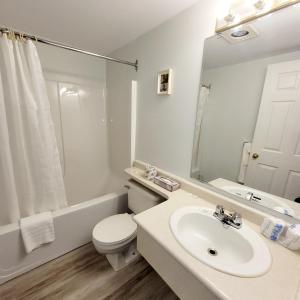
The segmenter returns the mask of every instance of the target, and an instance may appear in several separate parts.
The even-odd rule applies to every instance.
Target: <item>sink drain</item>
[[[217,250],[213,248],[208,248],[208,250],[207,250],[210,255],[215,256],[218,254]]]

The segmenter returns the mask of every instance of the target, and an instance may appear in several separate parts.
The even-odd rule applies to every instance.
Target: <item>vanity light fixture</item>
[[[239,25],[244,24],[255,19],[292,5],[300,4],[300,0],[225,0],[220,8],[216,24],[216,32],[220,33]]]

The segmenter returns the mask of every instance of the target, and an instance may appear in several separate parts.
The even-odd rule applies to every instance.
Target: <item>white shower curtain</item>
[[[196,118],[195,130],[194,135],[194,141],[192,157],[192,174],[194,174],[199,173],[200,167],[200,150],[199,152],[200,143],[201,125],[203,117],[204,109],[208,99],[210,90],[207,87],[203,86],[200,89],[199,99],[198,104]]]
[[[46,87],[38,54],[35,46],[32,41],[11,40],[4,34],[0,39],[0,225],[17,222],[20,218],[44,211],[57,209],[66,206],[66,198],[62,172],[58,150]]]

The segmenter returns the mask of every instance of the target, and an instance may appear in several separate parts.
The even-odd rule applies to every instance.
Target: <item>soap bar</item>
[[[180,184],[174,180],[170,178],[162,176],[157,176],[155,177],[154,178],[154,183],[162,187],[171,192],[172,192],[180,188]]]

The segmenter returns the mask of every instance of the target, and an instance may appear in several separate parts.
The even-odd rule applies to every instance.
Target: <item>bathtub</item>
[[[92,237],[92,230],[96,223],[109,216],[114,214],[126,212],[127,208],[127,193],[112,193],[79,204],[62,209],[53,213],[56,238],[54,242],[42,246],[29,254],[25,253],[23,243],[18,224],[11,224],[0,227],[0,284],[1,284],[17,276],[41,265],[66,253],[91,241]]]

